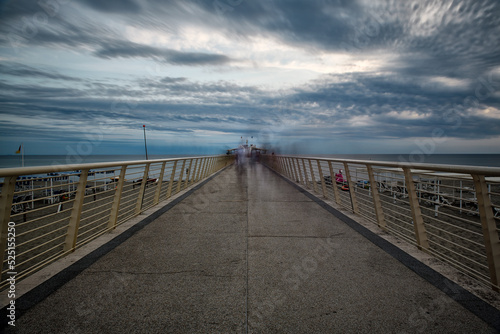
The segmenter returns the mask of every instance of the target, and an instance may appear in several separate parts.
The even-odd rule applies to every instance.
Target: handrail
[[[15,271],[16,281],[28,276],[105,233],[111,231],[121,224],[163,201],[205,179],[233,162],[235,157],[231,155],[213,155],[162,159],[107,162],[0,169],[0,178],[4,178],[0,185],[0,252],[3,256],[0,271],[0,291],[8,285],[9,274]],[[13,250],[16,255],[14,263],[9,256]],[[11,263],[17,264],[13,270]]]
[[[500,290],[500,184],[500,168],[492,167],[397,162],[345,159],[291,155],[263,155],[261,161],[270,168],[303,187],[348,210],[369,220],[385,231],[412,243],[420,249],[452,265],[466,274],[489,286],[496,291]]]
[[[121,166],[125,165],[129,166],[163,162],[166,161],[174,161],[215,157],[213,156],[196,156],[192,157],[170,158],[164,159],[142,160],[136,160],[112,162],[89,163],[75,164],[66,164],[46,166],[21,167],[11,168],[0,168],[0,177],[24,175],[39,174],[55,172],[74,171],[74,170],[107,168]],[[216,155],[220,157],[224,157],[227,155]]]
[[[379,161],[371,160],[343,159],[319,157],[308,157],[306,158],[314,160],[337,162],[356,164],[368,164],[374,166],[380,166],[394,168],[406,168],[453,173],[468,174],[473,174],[471,173],[480,174],[486,176],[500,176],[500,167],[494,167],[476,166],[460,165],[436,164],[422,163],[400,162]],[[306,157],[291,155],[287,157],[302,158]],[[274,155],[278,157],[282,155]]]

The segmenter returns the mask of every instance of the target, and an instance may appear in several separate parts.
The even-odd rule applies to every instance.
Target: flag
[[[19,154],[21,153],[21,151],[22,145],[20,145],[18,150],[14,153]]]

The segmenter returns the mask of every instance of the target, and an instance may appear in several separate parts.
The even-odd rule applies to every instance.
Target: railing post
[[[67,233],[64,246],[64,251],[74,250],[76,246],[76,241],[77,241],[79,225],[81,216],[85,193],[88,174],[88,169],[81,172],[74,201],[73,206],[71,212]]]
[[[179,161],[175,160],[172,169],[170,179],[167,191],[166,198],[170,198],[171,196],[175,175],[177,163]]]
[[[280,157],[280,165],[281,173],[287,177],[288,177],[288,172],[286,166],[286,158],[284,157]]]
[[[291,164],[291,158],[288,157],[284,159],[286,159],[286,160],[288,172],[288,175],[289,179],[293,180],[294,178],[293,170]]]
[[[308,159],[311,175],[311,180],[313,184],[313,188],[315,192],[318,192],[318,190],[316,182],[312,165],[312,163],[311,159]]]
[[[208,166],[206,173],[206,177],[207,177],[211,174],[214,163],[214,158],[212,158],[214,157],[210,158]]]
[[[11,176],[9,177],[5,177],[0,198],[0,217],[1,221],[0,232],[0,251],[2,262],[3,262],[4,257],[7,246],[8,232],[8,223],[10,222],[11,212],[17,176]],[[0,271],[4,267],[0,266]]]
[[[344,161],[344,167],[346,174],[347,181],[350,195],[352,208],[355,214],[359,214],[359,210],[356,198],[354,189],[354,185],[352,181],[350,173],[348,164]]]
[[[283,159],[283,163],[284,173],[288,179],[289,177],[290,179],[290,174],[288,166],[288,161],[286,157],[281,158]]]
[[[277,157],[275,158],[276,160],[276,165],[275,169],[278,173],[282,174],[281,161],[281,157]]]
[[[146,187],[147,181],[149,175],[150,163],[147,163],[145,167],[145,168],[141,184],[141,186],[138,198],[136,204],[135,213],[136,215],[140,214],[142,207],[143,200]]]
[[[295,160],[294,158],[290,158],[291,164],[293,168],[294,176],[294,182],[299,182],[299,177],[297,171],[296,165],[295,164]]]
[[[210,159],[211,158],[204,158],[203,168],[202,172],[200,176],[200,179],[204,179],[206,175],[208,166]]]
[[[167,162],[163,162],[158,180],[157,185],[156,191],[154,199],[154,203],[155,205],[159,203],[160,199],[161,190],[163,182],[164,174],[166,163]]]
[[[302,159],[302,163],[304,172],[305,184],[308,189],[309,187],[309,179],[307,173],[305,162],[303,158]]]
[[[316,159],[318,168],[319,176],[321,181],[322,187],[323,196],[324,198],[328,198],[326,188],[326,186],[322,170],[319,159],[318,161]]]
[[[341,203],[340,197],[336,183],[335,172],[334,174],[333,167],[331,161],[328,161],[328,163],[331,179],[332,183],[332,187],[334,195],[335,200],[338,205],[342,204]]]
[[[427,235],[422,216],[417,194],[410,168],[405,167],[403,169],[405,177],[405,181],[407,190],[408,190],[409,202],[411,209],[416,240],[417,242],[417,247],[422,250],[427,251],[429,250],[429,245]]]
[[[186,180],[185,180],[183,189],[186,189],[189,183],[190,178],[192,173],[191,166],[192,168],[193,159],[190,159],[189,166],[187,169],[186,174]]]
[[[201,158],[201,159],[197,173],[195,180],[195,182],[198,182],[200,179],[200,174],[202,173],[204,165],[205,159],[206,158]]]
[[[499,291],[500,279],[500,242],[498,233],[496,229],[496,222],[493,213],[493,209],[488,192],[487,184],[483,175],[476,175],[472,174],[477,200],[478,208],[480,216],[486,251],[491,282],[493,290]]]
[[[193,168],[193,170],[191,174],[191,178],[189,184],[191,185],[195,182],[197,170],[199,169],[198,164],[199,160],[197,157],[195,160],[195,164]]]
[[[370,187],[372,195],[374,206],[376,216],[379,228],[380,227],[386,231],[387,229],[384,217],[384,215],[380,198],[377,186],[372,167],[371,165],[366,165],[370,183]]]
[[[110,218],[108,224],[108,229],[114,229],[116,226],[118,218],[121,199],[123,187],[124,186],[126,170],[127,166],[125,164],[121,169],[118,181],[115,192],[112,206],[110,214]]]
[[[182,183],[183,183],[184,172],[186,160],[184,158],[181,169],[179,176],[179,179],[177,184],[176,193],[180,192]]]
[[[304,182],[301,169],[300,166],[299,159],[297,158],[295,159],[297,166],[299,175],[299,179],[301,184],[304,185]]]

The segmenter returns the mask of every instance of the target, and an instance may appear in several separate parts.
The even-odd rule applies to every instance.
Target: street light
[[[145,125],[143,125],[144,134],[145,150],[146,156],[146,160],[148,160],[147,144],[146,139]]]

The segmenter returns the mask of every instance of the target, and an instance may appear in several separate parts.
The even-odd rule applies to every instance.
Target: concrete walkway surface
[[[7,332],[28,333],[422,333],[496,333],[495,329],[449,296],[455,293],[453,285],[439,289],[349,226],[288,182],[260,164],[250,164],[245,166],[231,166],[169,210],[98,260],[17,319],[15,329],[7,327]]]

